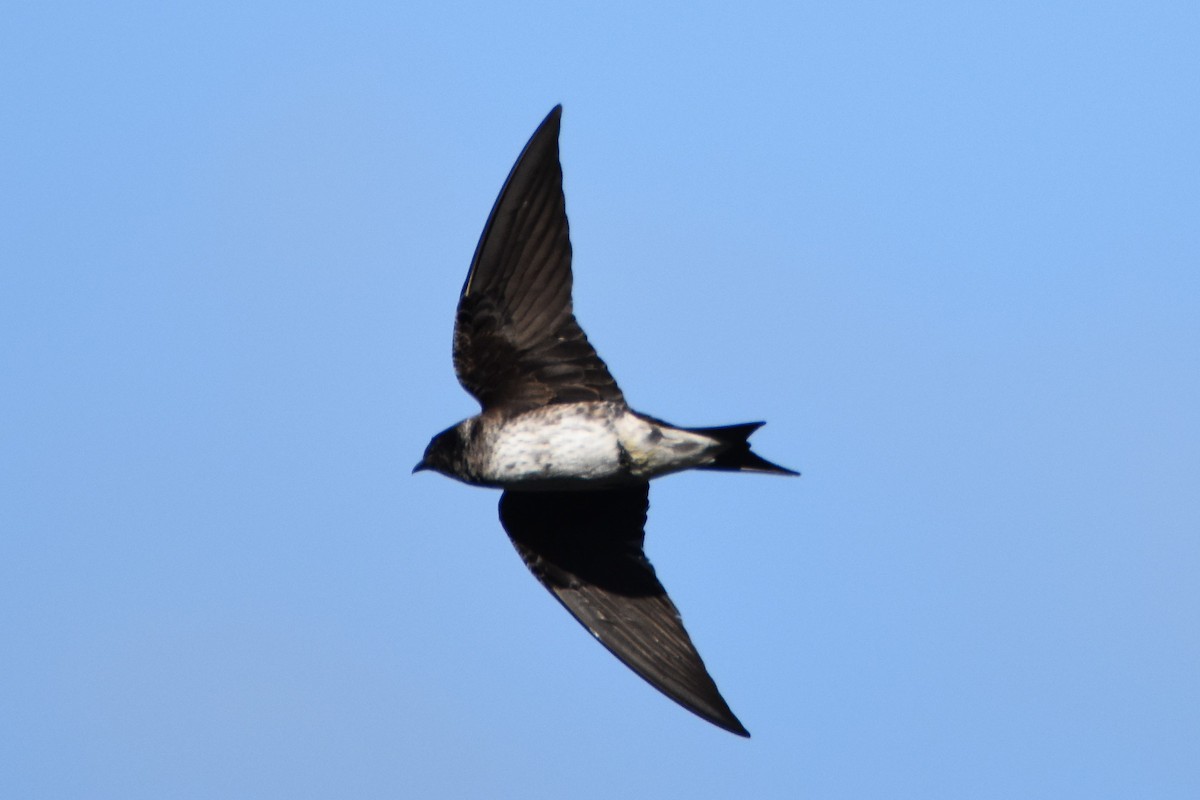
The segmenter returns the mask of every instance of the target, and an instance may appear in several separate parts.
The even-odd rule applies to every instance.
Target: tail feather
[[[773,463],[752,452],[748,437],[766,423],[760,421],[756,422],[706,428],[688,428],[690,432],[710,437],[717,440],[727,447],[714,459],[713,463],[699,468],[726,471],[748,471],[790,475],[799,475],[800,473]]]

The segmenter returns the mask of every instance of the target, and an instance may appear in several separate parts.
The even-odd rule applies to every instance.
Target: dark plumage
[[[720,694],[682,624],[682,620],[642,550],[650,484],[642,483],[627,487],[586,492],[504,492],[500,504],[501,521],[528,568],[585,627],[620,660],[675,701],[714,724],[740,735],[749,736]]]
[[[643,550],[650,478],[689,468],[798,474],[753,454],[747,439],[762,422],[711,428],[681,428],[633,411],[572,314],[571,250],[558,150],[561,107],[555,107],[541,124],[517,160],[489,216],[460,296],[454,335],[454,364],[461,385],[481,403],[482,412],[436,435],[415,470],[431,469],[472,484],[502,488],[500,520],[527,567],[576,619],[625,664],[673,700],[714,724],[745,737],[749,735],[721,696]]]
[[[454,365],[461,384],[485,409],[502,406],[511,411],[545,404],[605,400],[624,402],[622,393],[573,316],[571,251],[557,140],[562,106],[556,106],[541,124],[517,160],[493,208],[481,236],[460,297],[454,336]]]

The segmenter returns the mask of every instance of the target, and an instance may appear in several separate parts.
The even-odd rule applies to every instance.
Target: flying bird
[[[558,146],[561,106],[555,106],[539,126],[516,161],[486,222],[459,298],[453,340],[453,361],[460,384],[480,403],[482,412],[435,435],[414,471],[432,470],[472,485],[503,489],[498,509],[502,524],[526,566],[560,603],[615,656],[665,695],[709,722],[741,736],[750,735],[723,699],[643,550],[650,479],[691,468],[797,475],[752,453],[747,439],[763,422],[708,428],[681,428],[633,410],[573,316],[571,251]]]

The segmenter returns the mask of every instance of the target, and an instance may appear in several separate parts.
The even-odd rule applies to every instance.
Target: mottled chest
[[[539,409],[511,419],[492,431],[485,444],[480,477],[488,483],[509,487],[538,484],[546,487],[582,482],[610,482],[622,476],[623,459],[615,421],[621,413],[607,404],[564,404]]]

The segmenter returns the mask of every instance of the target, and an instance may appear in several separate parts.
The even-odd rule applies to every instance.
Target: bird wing
[[[621,661],[671,699],[715,725],[742,736],[750,736],[723,699],[687,633],[678,612],[643,552],[644,528],[648,506],[648,483],[634,486],[592,491],[538,492],[505,491],[500,502],[500,520],[528,568],[579,622]]]
[[[572,306],[572,256],[558,148],[561,106],[556,106],[539,126],[517,160],[498,197],[481,236],[459,299],[455,328],[453,356],[459,382],[486,409],[502,405],[525,409],[547,404],[598,400],[623,401],[623,394],[576,321]]]

